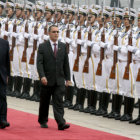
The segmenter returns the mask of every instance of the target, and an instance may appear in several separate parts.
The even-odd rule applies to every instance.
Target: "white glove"
[[[100,47],[107,49],[105,48],[107,48],[107,44],[101,41],[100,43]]]
[[[66,37],[65,40],[66,43],[70,44],[71,43],[71,39]]]
[[[34,40],[38,40],[39,38],[39,36],[35,34],[34,33],[33,38]]]
[[[133,52],[134,48],[133,46],[128,45],[128,51]]]
[[[49,36],[48,35],[44,35],[43,39],[46,40],[50,39],[49,38]]]
[[[87,46],[91,46],[90,47],[92,46],[92,41],[87,40]]]
[[[24,38],[30,39],[29,38],[31,37],[30,34],[25,32],[24,34]]]
[[[119,46],[113,45],[113,50],[118,51],[119,50]]]
[[[83,41],[79,39],[77,39],[76,43],[82,46],[84,46],[84,41]]]
[[[14,32],[12,32],[12,36],[16,38],[18,38],[18,34]]]
[[[11,33],[6,31],[5,30],[4,35],[9,36],[11,35]]]

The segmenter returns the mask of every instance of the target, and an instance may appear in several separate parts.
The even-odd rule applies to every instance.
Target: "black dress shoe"
[[[140,120],[139,120],[134,124],[139,125],[140,125]]]
[[[91,115],[96,115],[94,114],[98,111],[95,109],[90,112]]]
[[[84,109],[84,113],[90,113],[90,107],[88,105],[88,107]]]
[[[127,114],[122,118],[121,117],[120,121],[128,121],[132,120],[132,116],[131,116]]]
[[[6,127],[9,127],[10,125],[10,123],[6,121],[1,121],[0,124],[0,128],[3,129]]]
[[[65,124],[61,126],[58,126],[58,130],[64,130],[69,128],[71,126],[69,124]]]
[[[109,119],[114,118],[115,118],[115,112],[111,112],[110,114],[109,112],[108,118],[111,118]]]
[[[41,128],[48,128],[48,125],[45,123],[41,124],[40,123]]]
[[[80,107],[80,105],[78,104],[76,105],[75,105],[73,109],[74,111],[78,111]]]
[[[109,114],[107,113],[102,116],[106,118],[107,118]]]
[[[69,101],[65,101],[63,105],[65,109],[66,108],[69,106]]]
[[[94,114],[97,116],[101,116],[107,113],[108,112],[101,109],[99,110]]]
[[[129,123],[137,123],[135,122],[140,121],[140,118],[139,117],[133,120],[130,120]]]

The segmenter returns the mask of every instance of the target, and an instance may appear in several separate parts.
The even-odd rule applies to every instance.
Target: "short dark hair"
[[[49,33],[53,27],[57,27],[58,29],[58,26],[53,24],[53,25],[50,26],[48,30]]]

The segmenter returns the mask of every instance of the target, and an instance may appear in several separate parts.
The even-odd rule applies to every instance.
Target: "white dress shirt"
[[[56,44],[56,48],[58,51],[58,41],[54,42],[50,39],[50,43],[53,51],[54,53],[54,44]]]

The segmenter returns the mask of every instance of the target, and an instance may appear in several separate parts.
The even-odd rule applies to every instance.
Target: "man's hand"
[[[43,85],[47,85],[48,82],[46,77],[43,77],[42,76],[41,81]]]
[[[66,87],[71,86],[72,86],[72,82],[68,80],[66,82]]]

